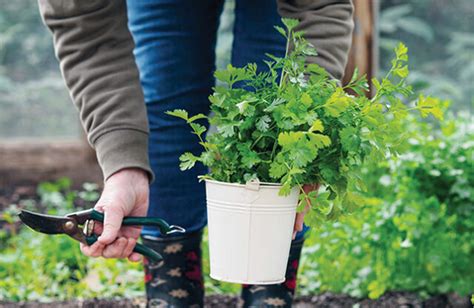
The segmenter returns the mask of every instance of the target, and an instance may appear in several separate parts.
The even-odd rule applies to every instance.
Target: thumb
[[[121,227],[122,221],[124,217],[123,211],[119,207],[103,206],[104,207],[98,206],[98,210],[102,209],[104,214],[103,230],[102,234],[98,237],[98,242],[105,245],[111,244],[118,237],[118,233]]]

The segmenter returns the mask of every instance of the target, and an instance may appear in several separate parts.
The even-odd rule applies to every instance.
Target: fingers
[[[121,258],[123,253],[125,249],[128,244],[128,240],[127,239],[123,237],[119,237],[112,243],[106,246],[105,247],[103,251],[102,256],[105,258]]]
[[[297,213],[296,216],[294,228],[292,239],[294,240],[296,236],[297,232],[302,231],[303,229],[304,215],[305,217],[304,213]]]
[[[104,245],[108,245],[115,241],[118,235],[122,222],[124,215],[120,208],[115,207],[113,209],[107,206],[103,207],[104,214],[103,233],[98,237],[98,242]]]
[[[303,226],[305,214],[307,214],[311,208],[311,201],[309,198],[305,198],[306,204],[301,212],[297,213],[295,221],[293,234],[292,239],[294,240],[296,237],[297,232],[299,232],[303,230]],[[305,194],[308,194],[318,190],[319,188],[319,184],[307,184],[303,185],[303,190]]]
[[[129,226],[125,227],[122,227],[120,232],[120,236],[125,236],[123,237],[138,239],[140,235],[142,227],[140,226]]]
[[[125,247],[122,252],[121,257],[122,258],[128,258],[133,252],[134,247],[135,249],[136,244],[136,240],[133,238],[128,238],[127,241],[127,243]]]
[[[303,187],[304,192],[307,193],[311,192],[312,191],[317,191],[319,189],[320,185],[318,184],[304,184]]]
[[[104,245],[98,242],[97,242],[90,246],[89,246],[82,243],[80,245],[80,249],[83,254],[87,256],[96,258],[102,255],[103,249],[104,249]]]
[[[134,238],[119,237],[112,243],[108,245],[104,245],[98,242],[97,242],[90,246],[81,243],[80,248],[83,254],[87,256],[96,258],[101,256],[105,258],[131,258],[131,261],[139,261],[142,257],[138,254],[132,252],[135,247],[137,242]]]
[[[133,253],[128,257],[129,261],[134,262],[138,262],[142,260],[142,256],[140,254],[136,253]]]

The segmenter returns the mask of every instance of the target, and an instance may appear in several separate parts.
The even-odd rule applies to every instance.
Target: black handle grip
[[[146,246],[139,243],[137,243],[133,250],[133,251],[142,255],[146,257],[150,260],[154,262],[159,262],[163,260],[162,256],[154,250]],[[93,235],[86,237],[86,241],[89,246],[96,242],[98,238],[98,236],[94,234]]]
[[[161,234],[166,235],[171,229],[169,224],[164,220],[160,218],[148,217],[136,217],[128,216],[123,219],[122,225],[127,226],[135,226],[133,225],[140,226],[138,225],[145,226],[155,226],[159,228]],[[104,220],[104,214],[95,210],[92,210],[90,218],[96,221],[103,222]]]

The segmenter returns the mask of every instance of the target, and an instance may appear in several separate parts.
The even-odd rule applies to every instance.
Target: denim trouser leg
[[[199,1],[177,0],[127,0],[129,26],[136,44],[135,53],[146,102],[150,129],[149,152],[151,166],[157,178],[150,188],[150,203],[148,215],[160,217],[172,224],[182,225],[189,232],[201,229],[207,224],[204,183],[198,183],[197,176],[207,173],[205,166],[199,165],[191,170],[183,172],[179,170],[179,155],[188,151],[199,154],[202,150],[195,135],[191,134],[189,126],[183,121],[165,114],[166,110],[185,109],[191,114],[201,113],[208,114],[209,110],[208,96],[214,83],[213,74],[215,67],[215,55],[214,51],[219,18],[223,4],[221,0],[203,0]],[[143,234],[158,236],[157,228],[144,228]]]
[[[183,153],[189,151],[197,155],[202,151],[195,135],[191,134],[189,126],[182,120],[166,115],[164,111],[176,109],[186,109],[190,114],[209,113],[208,97],[214,84],[213,73],[215,66],[215,47],[219,16],[222,10],[223,0],[204,0],[198,1],[176,0],[127,0],[129,26],[136,44],[135,54],[146,102],[150,129],[149,152],[151,166],[157,178],[150,188],[150,203],[148,215],[162,217],[170,223],[184,226],[189,233],[202,229],[207,223],[204,183],[197,182],[197,176],[207,173],[205,166],[199,165],[192,169],[184,172],[179,170],[179,156]],[[236,14],[232,60],[233,65],[242,66],[249,62],[256,62],[261,68],[266,69],[262,61],[266,52],[283,56],[285,51],[285,40],[273,29],[273,25],[281,24],[280,18],[277,12],[275,0],[236,0]],[[156,236],[160,233],[154,228],[144,228],[143,234]]]

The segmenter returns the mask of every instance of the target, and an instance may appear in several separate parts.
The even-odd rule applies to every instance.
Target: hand
[[[310,209],[311,206],[309,198],[308,200],[306,200],[307,203],[305,207],[302,212],[297,213],[295,221],[293,234],[292,239],[295,239],[297,232],[302,231],[303,229],[304,218],[306,214]],[[306,184],[302,186],[304,191],[307,194],[312,191],[317,191],[319,188],[319,184]]]
[[[100,234],[97,242],[90,246],[81,243],[80,247],[83,254],[91,257],[118,258],[127,258],[131,261],[137,262],[141,260],[141,255],[132,251],[135,246],[141,230],[140,226],[133,226],[121,227],[124,216],[146,216],[148,208],[149,196],[149,181],[146,172],[137,168],[131,168],[118,171],[107,179],[101,196],[94,208],[98,211],[103,212],[105,216],[103,224],[96,222],[93,233]]]

